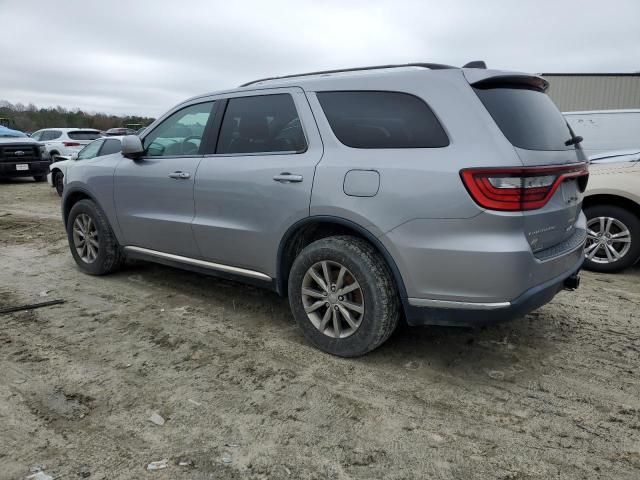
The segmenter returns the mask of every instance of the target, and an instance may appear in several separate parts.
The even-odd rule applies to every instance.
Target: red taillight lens
[[[573,178],[577,178],[580,191],[585,191],[588,177],[588,168],[586,163],[558,166],[499,168],[479,168],[463,169],[460,173],[465,186],[476,203],[484,208],[503,211],[521,211],[538,209],[545,205],[564,181]]]
[[[63,142],[64,146],[68,147],[77,146],[81,146],[81,144],[76,142]]]

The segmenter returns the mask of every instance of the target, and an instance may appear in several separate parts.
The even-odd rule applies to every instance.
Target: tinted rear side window
[[[571,133],[565,119],[550,98],[542,91],[524,87],[508,87],[474,88],[478,96],[510,143],[517,147],[530,150],[562,150],[575,149],[574,145],[566,147],[565,142],[573,137]]]
[[[101,136],[99,132],[89,131],[74,131],[72,132],[68,132],[68,138],[75,140],[94,140],[100,138]]]
[[[332,92],[318,92],[317,97],[335,135],[341,142],[349,147],[371,149],[396,148],[435,148],[449,146],[449,140],[442,126],[428,105],[419,98],[409,94],[397,92],[367,91],[334,91]]]
[[[265,95],[231,98],[228,103],[221,128],[218,142],[217,153],[224,154],[233,154],[271,152],[301,152],[306,150],[306,141],[293,99],[289,94]]]

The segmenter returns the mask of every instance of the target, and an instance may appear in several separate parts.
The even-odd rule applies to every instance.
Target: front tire
[[[635,264],[640,258],[640,219],[632,212],[624,208],[614,205],[593,205],[584,209],[587,220],[587,229],[588,235],[585,247],[585,260],[584,267],[589,270],[605,273],[611,273],[618,272]]]
[[[105,215],[93,201],[86,199],[79,201],[72,207],[67,220],[67,234],[71,253],[78,266],[83,272],[93,275],[105,275],[115,271],[123,264],[124,256]]]
[[[335,236],[316,241],[304,248],[294,261],[289,277],[288,288],[290,305],[294,316],[308,341],[323,351],[342,357],[354,357],[366,354],[381,345],[394,332],[400,317],[400,302],[390,271],[380,254],[366,241],[352,236]]]
[[[39,182],[44,182],[47,180],[47,176],[45,175],[37,175],[33,177],[35,181],[41,183]]]
[[[53,182],[52,182],[59,196],[62,197],[63,192],[64,188],[64,176],[61,172],[57,171],[53,173]]]

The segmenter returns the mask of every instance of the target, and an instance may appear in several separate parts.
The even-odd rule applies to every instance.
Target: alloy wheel
[[[346,338],[354,334],[361,325],[365,311],[363,290],[355,277],[345,266],[333,261],[320,261],[311,266],[304,275],[301,293],[304,309],[310,321],[318,331],[332,338]]]
[[[76,251],[81,260],[86,263],[92,263],[97,259],[99,245],[98,232],[95,224],[91,217],[85,213],[81,213],[75,218],[73,226],[73,240]]]
[[[585,254],[587,259],[595,263],[607,264],[615,262],[623,258],[629,251],[631,247],[631,234],[628,227],[618,219],[611,217],[607,217],[601,216],[590,219],[587,223],[587,241],[585,247]]]

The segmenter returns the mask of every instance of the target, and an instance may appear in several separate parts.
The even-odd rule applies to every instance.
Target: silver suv
[[[578,140],[545,92],[548,83],[538,75],[488,70],[475,62],[472,69],[430,64],[372,67],[297,75],[253,81],[236,89],[194,97],[176,106],[138,136],[124,136],[122,152],[78,163],[65,177],[63,216],[73,257],[82,271],[99,276],[114,271],[130,256],[263,285],[289,297],[292,312],[307,339],[322,350],[341,356],[362,356],[387,340],[402,317],[411,325],[476,325],[520,316],[550,301],[561,288],[576,288],[586,234],[581,205],[589,171]]]

